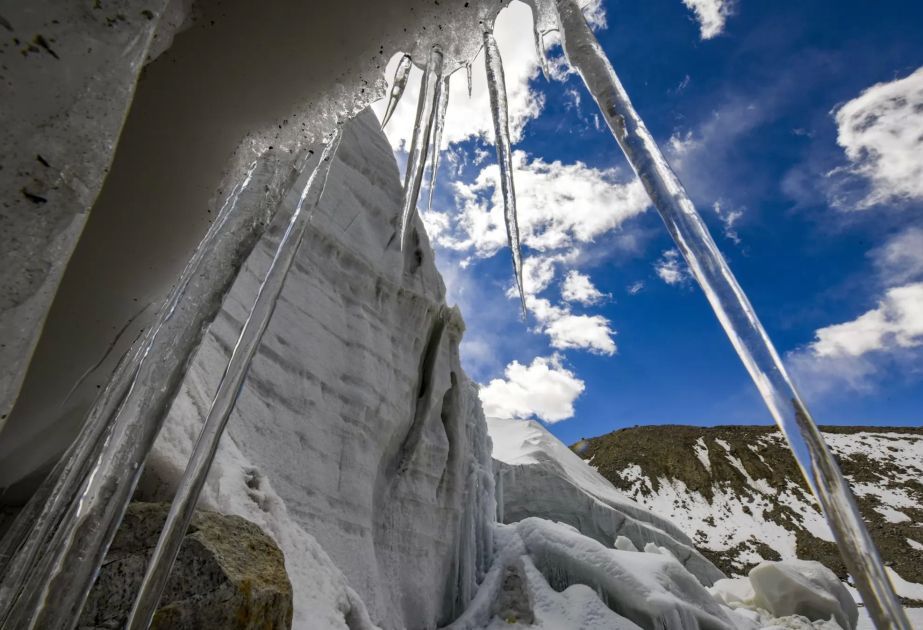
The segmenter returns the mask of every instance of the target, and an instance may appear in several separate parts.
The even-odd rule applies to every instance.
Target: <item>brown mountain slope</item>
[[[700,550],[728,574],[743,574],[762,559],[797,557],[822,561],[845,580],[847,574],[832,538],[780,433],[774,427],[744,426],[701,427],[662,425],[629,428],[579,442],[571,447],[623,492],[652,510],[670,518],[692,536]],[[886,562],[903,580],[923,585],[923,428],[823,427],[824,433],[856,493],[861,511]],[[914,588],[907,587],[905,600]]]

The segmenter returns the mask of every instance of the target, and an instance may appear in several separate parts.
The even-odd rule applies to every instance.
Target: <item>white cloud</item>
[[[649,202],[643,187],[634,176],[626,183],[616,169],[596,169],[579,162],[570,164],[533,159],[521,151],[515,151],[514,158],[520,235],[524,247],[531,250],[523,265],[523,282],[528,306],[538,323],[537,331],[548,335],[552,347],[559,349],[582,349],[609,356],[617,352],[609,319],[599,315],[573,313],[567,304],[553,305],[546,299],[536,297],[552,285],[560,265],[576,262],[581,255],[582,246],[609,232],[646,209]],[[460,210],[456,214],[428,212],[423,213],[431,239],[440,247],[479,257],[491,257],[507,245],[501,194],[498,186],[499,170],[495,164],[482,169],[472,182],[455,183],[455,201]],[[590,286],[577,286],[578,276],[568,275],[562,288],[563,299],[589,304],[601,297],[587,276],[580,274]],[[508,297],[517,298],[517,290],[512,285],[507,292]]]
[[[513,158],[519,226],[522,244],[535,250],[546,251],[567,248],[579,243],[588,243],[644,211],[650,204],[642,184],[633,175],[628,180],[618,169],[595,169],[581,162],[566,164],[559,161],[547,162],[540,158],[532,158],[521,151],[514,151]],[[474,249],[478,256],[489,257],[505,246],[507,241],[499,179],[499,167],[490,165],[481,170],[472,183],[459,182],[455,184],[456,203],[461,209],[457,216],[453,217],[454,229],[435,238],[439,245],[458,250]]]
[[[573,403],[585,389],[584,382],[562,365],[562,358],[557,353],[549,357],[535,357],[530,365],[526,366],[514,361],[505,368],[505,379],[492,379],[488,385],[480,387],[480,397],[486,416],[522,419],[536,417],[551,424],[574,416]]]
[[[690,275],[688,270],[678,251],[674,249],[670,249],[663,252],[662,256],[654,263],[654,269],[658,276],[666,283],[670,285],[682,285],[689,281]]]
[[[579,315],[572,313],[567,305],[557,306],[544,298],[527,296],[526,300],[527,306],[538,324],[537,330],[548,335],[552,347],[559,349],[580,349],[587,350],[595,354],[614,355],[617,349],[613,337],[616,333],[611,327],[609,320],[600,315]]]
[[[872,188],[867,196],[858,203],[858,208],[866,208],[873,205],[901,199],[923,199],[923,118],[923,66],[905,78],[874,85],[835,111],[839,142],[851,163],[850,171],[868,179]]]
[[[543,96],[529,87],[529,82],[539,74],[539,63],[532,34],[532,16],[530,8],[524,3],[514,1],[498,15],[494,30],[503,63],[509,110],[510,131],[513,142],[518,142],[527,122],[539,115],[543,106]],[[450,81],[450,95],[441,148],[447,148],[450,143],[462,141],[479,135],[492,141],[494,133],[490,110],[486,75],[482,51],[472,63],[472,96],[468,96],[466,74],[463,68],[452,75]],[[416,113],[422,70],[413,66],[404,93],[385,131],[393,148],[409,147]],[[397,53],[385,70],[389,94],[394,72],[401,55]],[[381,118],[387,105],[387,97],[373,104],[376,115]]]
[[[585,305],[592,305],[600,300],[605,296],[593,284],[589,276],[576,270],[570,270],[566,276],[562,285],[562,298],[567,301],[572,302],[578,302]]]
[[[916,227],[910,227],[894,236],[883,245],[873,250],[870,254],[881,277],[890,284],[901,284],[923,276],[923,229]]]
[[[817,329],[813,342],[788,354],[786,360],[801,386],[807,391],[818,395],[837,391],[844,386],[857,391],[869,391],[880,376],[888,362],[898,362],[904,374],[914,370],[919,358],[919,350],[923,343],[923,281],[888,289],[876,307],[850,321]]]
[[[683,0],[683,4],[694,13],[700,25],[700,35],[703,40],[710,39],[722,33],[727,19],[732,14],[734,1],[730,0]]]
[[[532,256],[526,257],[523,262],[523,289],[526,296],[533,296],[542,292],[549,287],[556,275],[556,268],[559,263],[573,262],[577,254],[576,249],[561,254]],[[518,298],[518,289],[512,285],[506,295],[511,298]]]
[[[854,320],[820,329],[816,332],[816,340],[809,345],[814,354],[820,357],[859,356],[870,352],[918,346],[923,342],[923,281],[889,289],[876,308],[868,311]]]
[[[720,202],[714,202],[713,207],[714,211],[721,221],[724,227],[724,235],[735,243],[739,245],[741,241],[735,227],[736,223],[743,215],[742,210],[727,210],[723,208]]]
[[[616,346],[612,338],[615,333],[610,327],[607,319],[600,315],[582,315],[566,314],[550,323],[545,329],[545,333],[549,335],[552,347],[559,349],[586,349],[595,354],[612,355],[616,352]]]
[[[639,293],[643,290],[645,285],[643,281],[636,281],[627,287],[627,290],[630,295],[635,295]]]

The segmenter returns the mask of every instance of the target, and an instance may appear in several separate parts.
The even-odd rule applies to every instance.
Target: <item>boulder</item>
[[[292,589],[286,571],[282,552],[273,540],[254,524],[240,517],[205,511],[196,511],[152,624],[151,629],[190,630],[264,630],[289,629],[292,623],[293,607]],[[124,626],[169,509],[167,503],[132,503],[129,508],[102,567],[79,622],[80,630],[120,628]]]

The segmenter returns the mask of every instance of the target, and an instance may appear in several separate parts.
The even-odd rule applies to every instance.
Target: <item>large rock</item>
[[[164,630],[284,630],[291,627],[293,606],[291,585],[287,576],[282,551],[260,528],[243,518],[204,511],[195,513],[151,627]],[[147,562],[156,544],[169,508],[168,504],[135,503],[130,506],[107,556],[80,620],[80,628],[85,630],[123,627],[142,580]]]

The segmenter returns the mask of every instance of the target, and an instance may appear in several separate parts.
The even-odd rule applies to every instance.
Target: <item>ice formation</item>
[[[381,123],[382,129],[386,126],[390,119],[404,91],[412,64],[412,60],[410,56],[405,54],[401,58],[395,71],[391,90],[389,94],[389,100]]]
[[[488,419],[497,473],[497,501],[506,525],[498,526],[496,559],[468,610],[450,627],[454,630],[511,627],[502,623],[509,618],[537,627],[558,629],[607,627],[675,629],[714,628],[745,630],[772,628],[851,630],[856,625],[856,607],[848,591],[832,573],[817,562],[765,562],[752,571],[749,578],[725,579],[713,566],[709,572],[683,558],[683,547],[675,538],[669,547],[661,543],[679,535],[669,523],[635,505],[539,425],[529,421]],[[635,520],[649,524],[643,528],[627,528],[632,535],[606,539],[598,530],[609,521],[607,512],[587,509],[586,496],[604,497],[624,510],[632,506]],[[508,514],[510,495],[543,497],[530,506],[531,514]],[[602,603],[610,613],[599,612]],[[671,536],[658,527],[670,528]]]
[[[567,607],[577,605],[616,627],[749,628],[768,619],[758,608],[742,615],[711,596],[703,586],[720,577],[677,528],[617,495],[546,440],[531,461],[498,464],[504,526],[495,523],[494,481],[486,429],[473,387],[461,371],[457,353],[463,325],[457,311],[449,310],[416,209],[433,128],[437,137],[432,163],[435,181],[444,78],[469,63],[484,44],[507,227],[520,296],[523,288],[502,67],[489,27],[503,3],[478,2],[420,11],[412,35],[382,37],[390,50],[406,50],[388,106],[393,111],[412,59],[427,60],[402,191],[379,129],[368,113],[353,119],[306,237],[262,233],[280,203],[300,209],[292,184],[314,172],[311,146],[382,92],[372,66],[386,51],[338,60],[342,75],[319,63],[321,80],[299,82],[305,50],[281,44],[265,54],[296,59],[265,59],[234,77],[254,94],[266,67],[288,80],[265,96],[226,115],[237,148],[224,178],[223,208],[146,334],[134,347],[88,415],[82,433],[37,498],[4,541],[3,623],[20,628],[71,627],[147,460],[144,493],[169,497],[187,463],[209,399],[215,399],[218,431],[231,410],[229,432],[212,463],[208,441],[198,474],[213,468],[202,501],[258,522],[275,536],[290,562],[298,627],[401,627],[492,623],[507,579],[529,590],[532,619],[546,625],[581,618]],[[28,86],[5,124],[11,144],[26,144],[38,163],[4,168],[4,184],[21,189],[17,204],[49,204],[44,213],[21,212],[9,233],[28,236],[4,251],[41,268],[34,274],[7,264],[0,328],[12,329],[0,399],[1,423],[14,400],[54,292],[109,162],[143,62],[163,52],[184,22],[186,3],[161,1],[151,9],[125,0],[133,18],[87,15],[43,1],[11,15],[24,28],[37,18],[64,25],[52,40],[61,51],[90,52],[36,82],[25,80],[35,70],[19,64],[11,72]],[[749,304],[625,92],[574,0],[534,0],[538,48],[546,31],[560,27],[567,57],[583,78],[796,453],[829,517],[874,617],[907,627],[840,474]],[[296,33],[310,7],[239,6],[215,35],[233,41],[240,24],[272,36]],[[809,590],[794,612],[811,616],[829,600],[825,581],[784,579],[785,571],[768,569],[751,581],[771,609],[780,589]],[[267,260],[278,247],[295,261],[280,302],[252,298],[265,271],[281,290],[288,263],[277,268]],[[620,535],[652,554],[611,548]],[[82,88],[57,76],[77,65]],[[401,1],[389,21],[412,12],[414,3]],[[42,35],[32,45],[61,60]],[[227,366],[229,380],[223,389],[215,377]],[[220,148],[212,164],[227,159],[229,147]],[[105,103],[102,115],[88,115],[97,101]],[[254,44],[240,37],[239,55]],[[240,361],[230,348],[239,337]],[[30,113],[29,103],[51,103]]]
[[[283,549],[295,594],[295,628],[346,628],[353,616],[367,613],[381,628],[434,627],[465,606],[489,560],[494,515],[490,445],[474,386],[461,371],[457,350],[463,326],[457,311],[444,309],[444,289],[418,218],[412,228],[423,258],[417,268],[404,270],[397,242],[389,242],[398,221],[402,194],[397,167],[375,118],[367,112],[347,125],[325,189],[236,404],[201,498],[204,506],[242,516],[266,527]],[[140,485],[143,497],[155,499],[171,498],[195,441],[226,362],[277,244],[282,226],[274,226],[246,264],[192,362]],[[439,318],[444,317],[444,333],[437,334]]]
[[[523,283],[522,258],[516,206],[515,188],[513,179],[512,152],[509,130],[509,114],[503,69],[498,46],[491,30],[487,28],[484,32],[484,49],[487,80],[490,98],[491,112],[494,125],[497,159],[501,173],[500,181],[504,207],[504,217],[508,240],[511,250],[515,278],[524,315],[526,310],[526,304]]]
[[[446,77],[439,85],[436,110],[434,122],[433,137],[431,172],[428,200],[428,209],[432,211],[432,203],[436,185],[440,155],[440,150],[445,123],[445,119],[449,102],[449,77]]]
[[[180,483],[129,620],[128,628],[145,630],[150,624],[185,535],[231,412],[236,404],[243,382],[277,305],[286,279],[300,247],[312,214],[323,196],[330,168],[342,136],[339,128],[334,137],[328,142],[302,188],[269,267],[260,285],[231,355]]]
[[[434,47],[429,53],[421,87],[404,182],[404,192],[399,232],[401,249],[404,250],[415,213],[430,143],[430,136],[434,121],[443,73],[444,55],[438,47]]]

